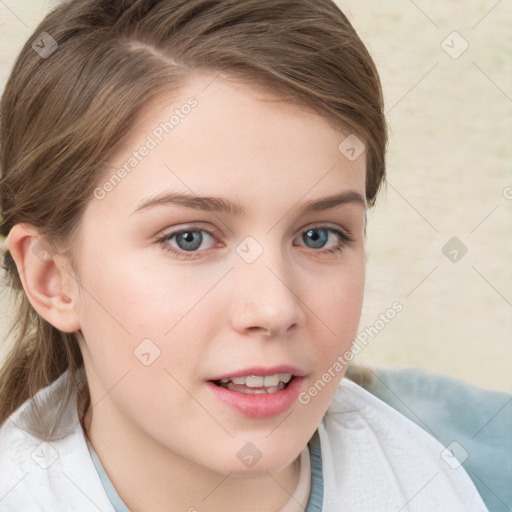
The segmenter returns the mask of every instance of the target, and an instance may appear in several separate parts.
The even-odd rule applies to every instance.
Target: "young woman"
[[[4,92],[1,107],[1,207],[6,244],[5,267],[19,298],[15,342],[0,373],[0,510],[207,511],[486,511],[464,468],[445,463],[443,446],[387,405],[344,378],[359,320],[364,289],[366,216],[385,177],[386,128],[380,82],[373,61],[347,19],[331,0],[83,0],[63,3],[44,19],[20,53]]]

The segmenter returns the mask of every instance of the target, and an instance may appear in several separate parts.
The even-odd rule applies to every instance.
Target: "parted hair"
[[[107,170],[106,163],[121,148],[136,120],[152,99],[183,87],[199,72],[222,73],[243,83],[258,85],[288,101],[312,110],[336,127],[354,134],[364,143],[366,163],[366,201],[371,208],[385,179],[386,125],[381,84],[373,59],[346,16],[332,0],[69,0],[60,3],[43,19],[19,53],[2,95],[0,109],[0,204],[2,236],[7,236],[11,228],[20,222],[35,225],[52,249],[70,257],[71,265],[82,213]],[[6,284],[12,291],[17,315],[9,333],[12,344],[0,371],[0,426],[23,403],[68,371],[67,394],[56,421],[78,388],[80,421],[91,403],[77,333],[63,333],[39,316],[28,300],[12,255],[7,251],[3,256]],[[38,40],[54,46],[49,56],[36,51]],[[47,426],[35,434],[47,440],[56,434]]]

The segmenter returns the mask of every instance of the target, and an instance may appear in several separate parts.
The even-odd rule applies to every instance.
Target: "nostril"
[[[270,330],[262,327],[257,327],[257,326],[255,327],[249,327],[247,330],[251,332],[257,332],[255,333],[261,332],[268,333],[269,331]]]

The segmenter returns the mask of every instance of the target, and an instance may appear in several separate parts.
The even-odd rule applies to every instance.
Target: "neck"
[[[114,487],[131,512],[167,512],[171,510],[221,512],[238,511],[255,512],[274,512],[284,507],[295,490],[299,479],[299,457],[286,468],[278,472],[255,476],[238,476],[220,473],[185,458],[156,442],[119,414],[114,407],[102,407],[100,412],[92,413],[91,408],[86,414],[83,427]]]

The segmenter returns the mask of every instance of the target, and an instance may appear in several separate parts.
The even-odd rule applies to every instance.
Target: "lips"
[[[266,418],[281,414],[290,408],[298,396],[304,380],[305,372],[299,368],[287,365],[281,365],[269,368],[255,367],[216,376],[206,381],[207,387],[214,396],[230,408],[246,416],[257,418]]]
[[[239,391],[224,388],[210,381],[206,381],[206,387],[215,399],[233,411],[246,417],[263,419],[277,416],[286,412],[293,406],[303,386],[304,377],[297,377],[292,378],[286,386],[281,390],[271,391],[269,387],[266,390],[254,389]]]

